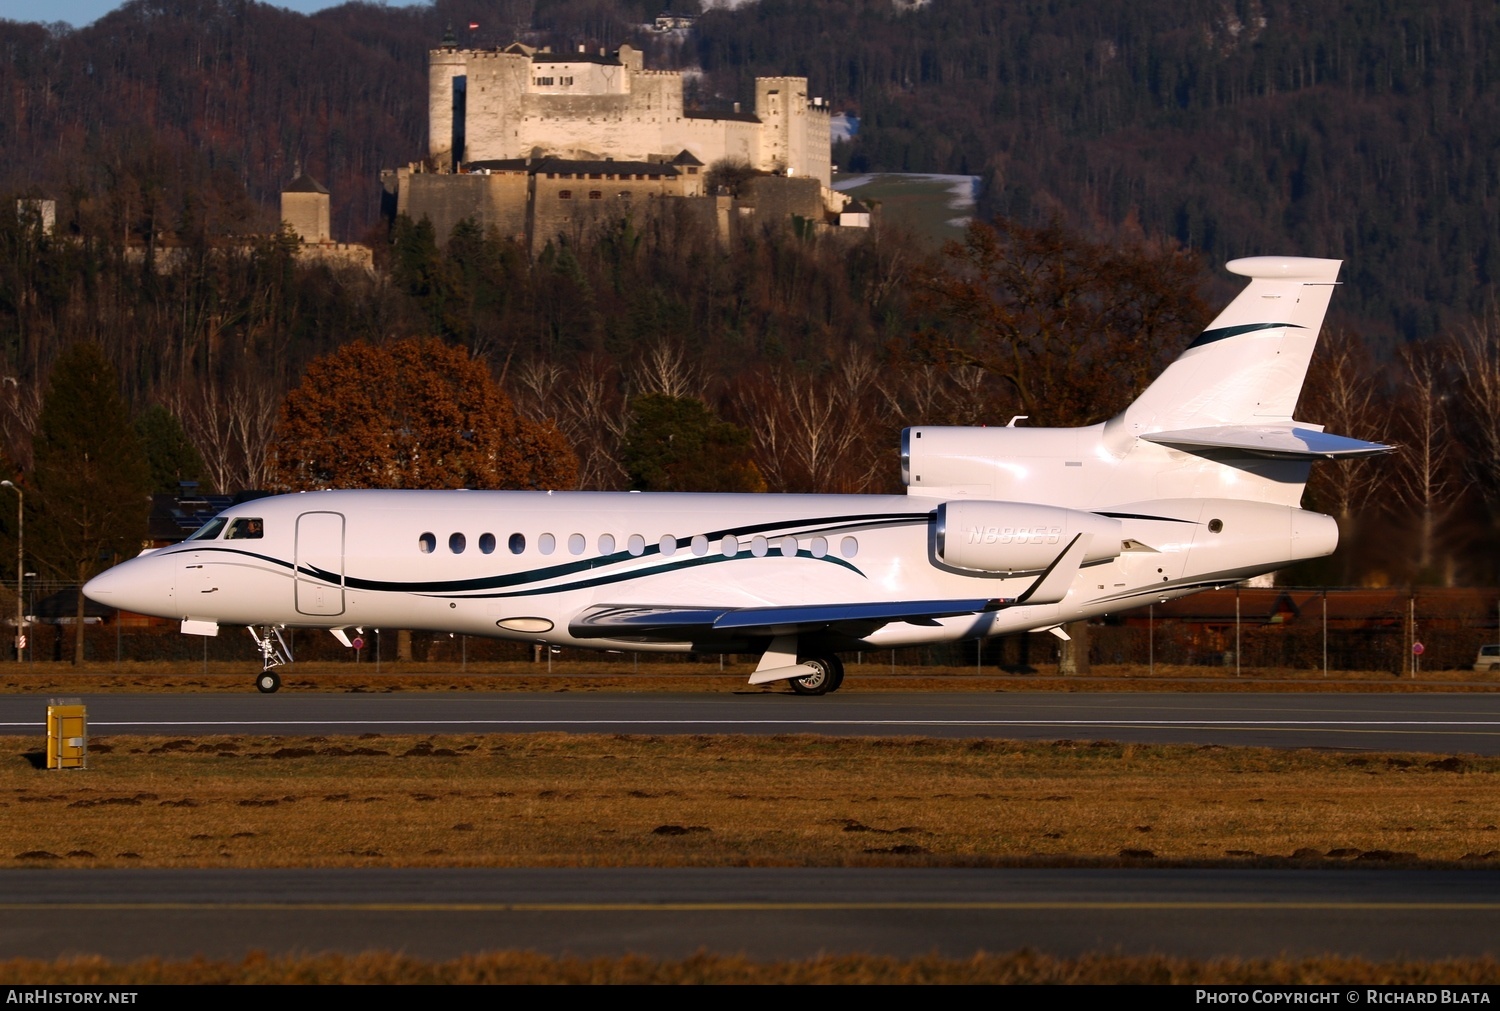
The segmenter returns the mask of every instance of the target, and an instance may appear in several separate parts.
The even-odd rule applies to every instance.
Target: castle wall
[[[532,203],[532,225],[533,247],[538,248],[555,235],[575,236],[587,231],[603,221],[630,215],[643,216],[653,213],[655,201],[664,197],[681,197],[685,191],[684,178],[676,175],[640,176],[600,171],[596,172],[558,173],[537,172],[533,178]]]
[[[462,119],[457,123],[464,138],[463,163],[547,155],[575,159],[650,160],[688,150],[707,166],[724,158],[742,159],[757,169],[812,176],[828,186],[831,170],[828,108],[808,101],[806,78],[785,77],[757,79],[756,116],[693,117],[684,113],[682,75],[677,72],[644,70],[641,53],[623,45],[616,57],[439,48],[430,54],[430,157],[439,171],[452,169],[457,79],[462,78]]]
[[[466,218],[473,218],[484,231],[495,229],[503,236],[525,240],[527,232],[528,179],[525,171],[516,172],[474,173],[410,173],[401,177],[397,211],[418,222],[425,217],[432,221],[438,244],[445,244],[455,225]]]

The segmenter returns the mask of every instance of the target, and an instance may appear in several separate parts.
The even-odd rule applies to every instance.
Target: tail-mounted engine
[[[943,503],[937,508],[933,547],[936,561],[945,567],[995,575],[1040,571],[1053,563],[1078,534],[1091,534],[1082,563],[1109,560],[1120,555],[1123,536],[1121,521],[1089,512],[1030,503],[960,500]]]

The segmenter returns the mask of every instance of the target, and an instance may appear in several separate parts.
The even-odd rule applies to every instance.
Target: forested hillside
[[[1500,264],[1500,6],[1461,0],[1396,0],[1352,4],[1339,0],[1063,0],[1046,4],[940,0],[914,13],[896,14],[885,0],[764,0],[732,12],[709,12],[695,30],[695,51],[703,66],[725,88],[766,72],[808,74],[814,90],[861,117],[860,135],[836,154],[847,168],[974,173],[985,178],[984,208],[1023,219],[1063,211],[1085,224],[1137,217],[1149,231],[1169,234],[1218,262],[1247,253],[1282,251],[1347,258],[1345,307],[1406,338],[1424,336],[1485,304]]]

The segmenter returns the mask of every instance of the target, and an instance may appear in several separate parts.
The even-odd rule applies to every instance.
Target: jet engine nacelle
[[[1041,570],[1049,566],[1079,533],[1093,534],[1083,559],[1085,563],[1112,559],[1120,554],[1123,537],[1121,521],[1089,512],[1031,503],[962,500],[943,503],[936,511],[935,552],[939,562],[955,568],[995,574]]]

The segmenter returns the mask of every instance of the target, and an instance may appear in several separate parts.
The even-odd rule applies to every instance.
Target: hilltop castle
[[[809,98],[805,77],[757,78],[754,112],[698,112],[684,109],[682,72],[645,70],[642,52],[624,44],[613,56],[603,50],[558,54],[517,43],[498,49],[460,49],[450,36],[429,54],[429,148],[427,160],[383,174],[388,212],[431,220],[441,242],[464,217],[534,245],[595,218],[669,198],[690,202],[674,206],[715,220],[726,236],[731,222],[748,217],[797,217],[819,225],[836,223],[850,201],[831,189],[830,107],[819,97]],[[705,169],[719,162],[734,162],[758,173],[735,199],[705,192]],[[845,224],[867,224],[867,218],[846,215]]]

